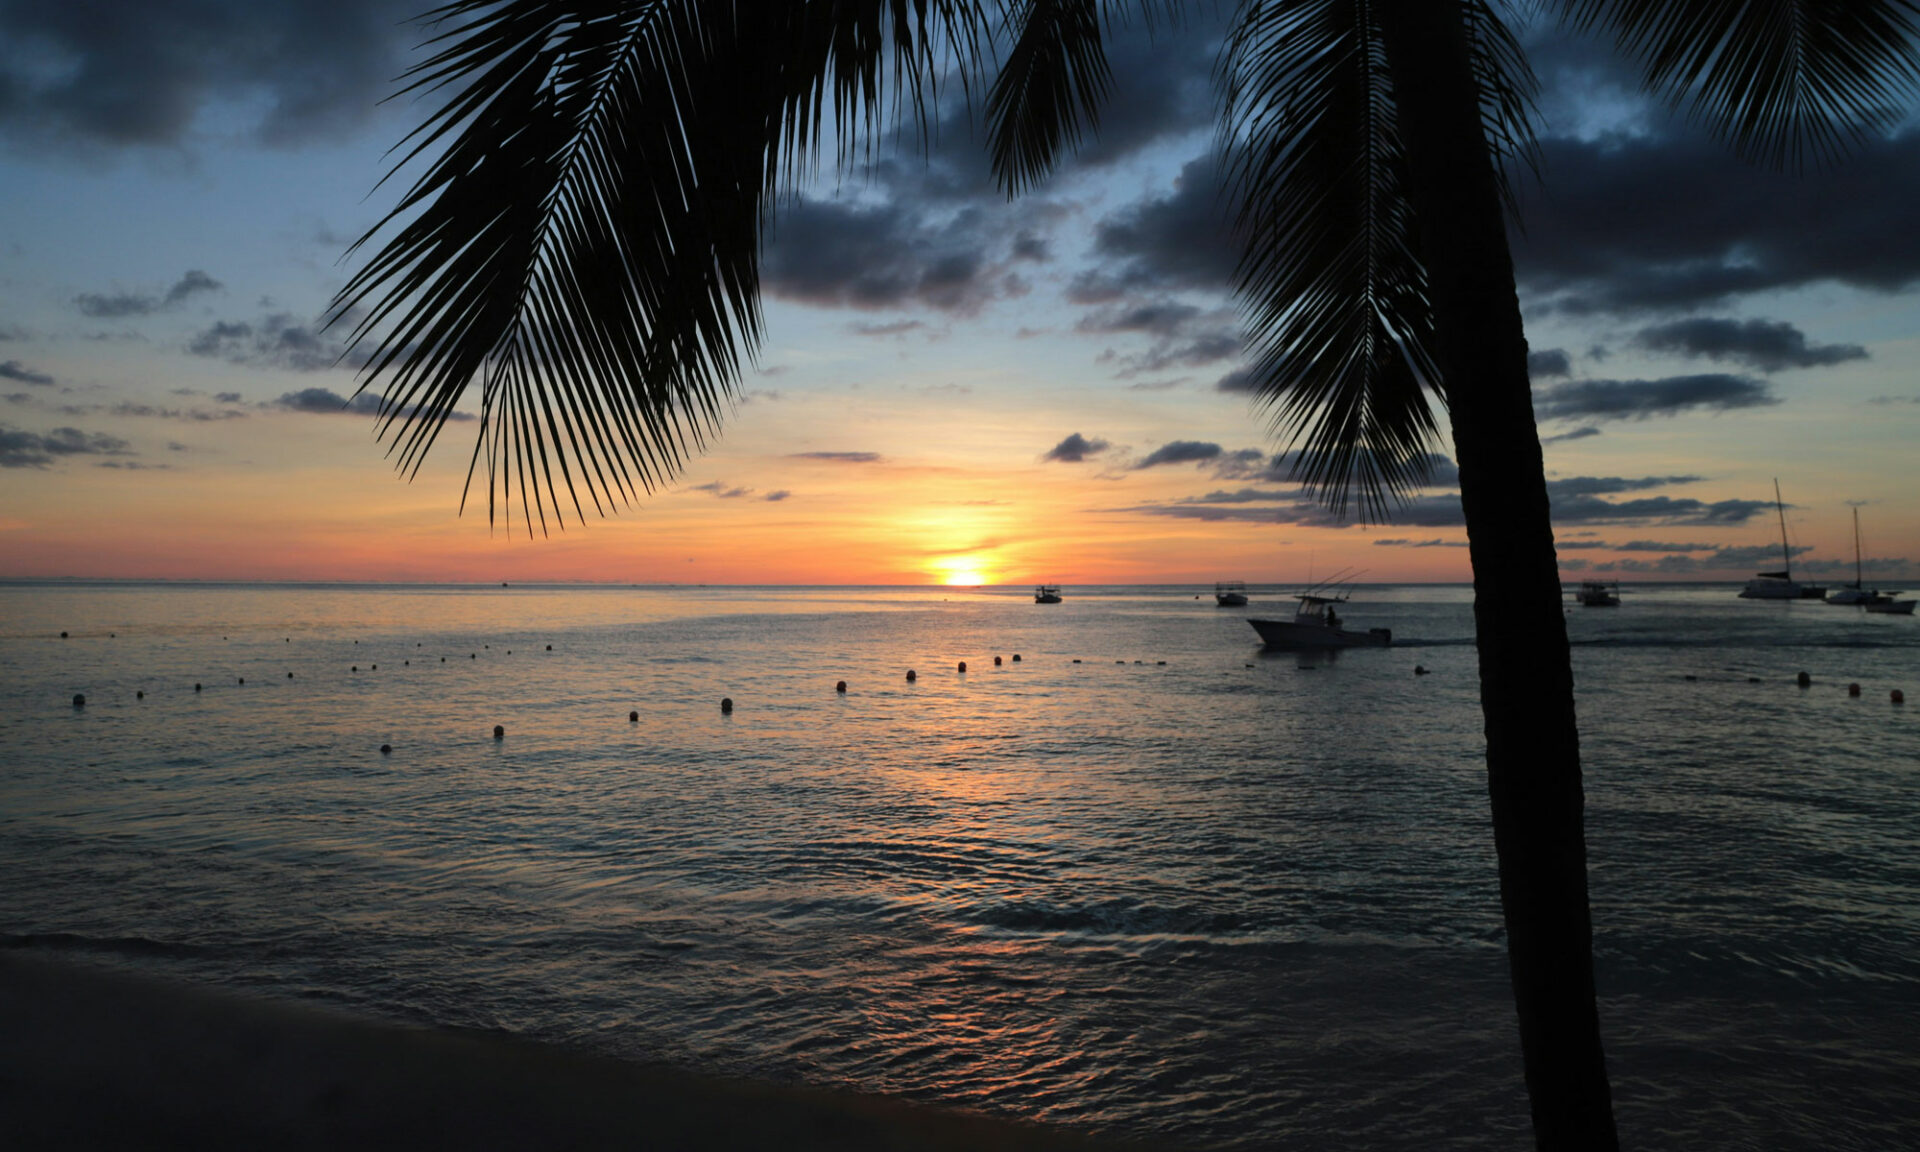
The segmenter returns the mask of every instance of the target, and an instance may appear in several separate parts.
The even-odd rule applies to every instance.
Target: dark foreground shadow
[[[701,1076],[484,1034],[432,1030],[365,1019],[316,1007],[259,999],[15,953],[0,955],[0,1123],[7,1146],[23,1148],[462,1148],[1086,1150],[1141,1147],[888,1098]]]

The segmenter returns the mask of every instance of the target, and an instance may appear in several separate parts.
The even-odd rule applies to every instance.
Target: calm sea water
[[[853,1087],[1193,1145],[1404,1148],[1529,1147],[1484,788],[1469,592],[1457,587],[1366,587],[1345,614],[1353,625],[1392,627],[1397,647],[1318,658],[1262,653],[1244,617],[1286,610],[1277,592],[1224,611],[1198,588],[1070,588],[1058,607],[1009,590],[13,584],[0,598],[0,943],[449,1025],[488,1028],[695,1068]],[[1885,1149],[1920,1141],[1920,622],[1813,604],[1742,603],[1730,587],[1630,586],[1619,610],[1570,609],[1584,749],[1603,1021],[1625,1143],[1644,1148]]]

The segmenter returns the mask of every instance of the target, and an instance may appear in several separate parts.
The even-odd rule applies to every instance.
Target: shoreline
[[[262,997],[9,949],[0,953],[0,1128],[22,1147],[529,1148],[1063,1150],[1143,1148],[1065,1129],[849,1091],[719,1077],[619,1059],[497,1034],[423,1027],[352,1014],[332,1007]]]

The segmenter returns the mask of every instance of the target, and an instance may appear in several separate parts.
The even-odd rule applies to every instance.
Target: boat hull
[[[1917,601],[1888,599],[1884,598],[1866,602],[1861,605],[1867,613],[1898,615],[1913,615]]]
[[[1319,624],[1277,620],[1249,619],[1249,623],[1259,635],[1267,648],[1279,650],[1316,650],[1361,647],[1388,647],[1392,641],[1390,629],[1376,628],[1363,633]]]
[[[1239,593],[1216,593],[1217,606],[1224,607],[1233,607],[1246,606],[1248,602],[1247,595]]]
[[[1825,599],[1825,591],[1823,587],[1802,584],[1796,581],[1765,578],[1757,578],[1749,581],[1739,594],[1739,598],[1773,600]]]

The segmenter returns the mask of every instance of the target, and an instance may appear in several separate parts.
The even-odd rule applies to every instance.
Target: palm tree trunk
[[[1525,338],[1493,159],[1482,122],[1461,2],[1383,0],[1376,8],[1408,159],[1410,186],[1438,332],[1475,585],[1475,609],[1489,784],[1510,964],[1537,1146],[1542,1150],[1617,1148],[1595,999],[1583,821],[1583,796],[1570,659],[1540,444],[1531,403]]]

